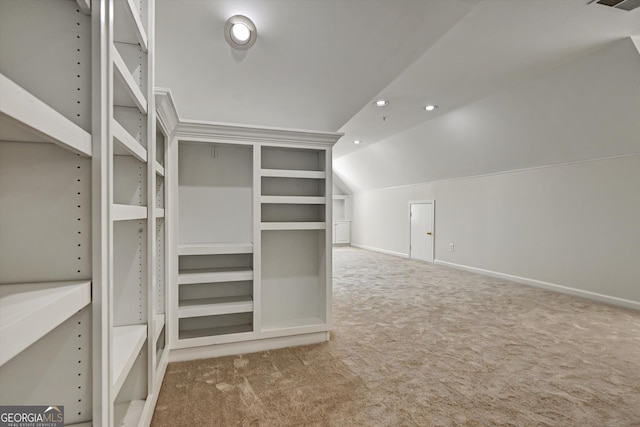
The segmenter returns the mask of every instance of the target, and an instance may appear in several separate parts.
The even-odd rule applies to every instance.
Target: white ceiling
[[[370,148],[379,142],[452,112],[602,48],[615,40],[640,32],[640,9],[629,12],[594,4],[588,5],[586,0],[157,0],[156,5],[156,84],[171,88],[182,118],[278,127],[345,132],[333,151],[335,158]],[[226,44],[223,35],[224,20],[235,14],[246,14],[256,23],[259,39],[249,51],[235,51]],[[390,99],[391,105],[376,109],[371,103],[380,97]],[[438,104],[440,108],[433,113],[425,113],[419,108],[428,103]],[[355,139],[364,140],[358,147],[351,142]]]

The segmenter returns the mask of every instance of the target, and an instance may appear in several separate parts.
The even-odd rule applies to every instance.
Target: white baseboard
[[[404,253],[396,252],[378,248],[362,245],[354,243],[351,243],[351,246],[362,249],[385,254],[399,257],[404,258],[409,258],[409,255]]]
[[[541,281],[492,271],[449,262],[435,259],[434,263],[462,270],[481,274],[511,281],[521,284],[537,287],[562,293],[585,298],[636,310],[640,310],[640,302],[615,297],[578,289]]]
[[[188,348],[176,349],[171,350],[169,356],[169,362],[174,362],[219,357],[252,353],[294,346],[307,345],[329,341],[329,332],[317,332],[307,334],[254,340]]]

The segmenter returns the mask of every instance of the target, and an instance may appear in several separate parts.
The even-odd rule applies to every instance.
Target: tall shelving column
[[[306,332],[328,331],[331,323],[331,206],[326,195],[331,195],[331,148],[314,147],[309,143],[310,147],[268,146],[261,146],[260,187],[261,271],[261,332],[291,335]],[[287,300],[296,300],[291,304],[282,304]],[[284,265],[282,259],[288,259]]]
[[[100,379],[92,378],[92,312],[95,308],[91,301],[92,268],[91,263],[91,193],[91,158],[93,150],[91,133],[91,19],[87,14],[89,10],[70,0],[0,1],[0,196],[3,202],[0,206],[0,405],[42,405],[45,401],[64,405],[66,425],[89,426],[93,419],[92,384],[100,385]]]
[[[110,216],[108,237],[109,241],[108,258],[110,327],[109,421],[109,425],[128,426],[148,424],[153,406],[155,348],[149,338],[153,328],[153,303],[156,245],[155,221],[156,217],[155,127],[153,87],[153,36],[153,2],[146,0],[108,0],[108,63],[110,83],[108,120],[111,132],[108,136],[108,192]]]
[[[186,140],[179,143],[179,177],[178,181],[180,242],[177,253],[179,266],[177,299],[173,302],[178,320],[177,335],[174,348],[179,348],[245,340],[251,336],[254,329],[254,316],[253,227],[253,161],[255,148],[252,144],[226,143],[213,139],[209,141],[194,142]]]

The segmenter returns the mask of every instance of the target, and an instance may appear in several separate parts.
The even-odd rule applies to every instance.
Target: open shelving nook
[[[253,145],[183,141],[178,146],[178,190],[179,208],[178,285],[176,305],[178,342],[190,342],[184,345],[208,344],[229,339],[233,340],[254,330],[254,284],[252,235],[253,231],[253,172],[254,150]]]

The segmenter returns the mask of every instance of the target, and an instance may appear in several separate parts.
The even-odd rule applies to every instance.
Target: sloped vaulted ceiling
[[[640,56],[628,36],[640,33],[640,9],[629,12],[576,0],[157,0],[157,85],[171,88],[183,118],[232,123],[346,132],[334,149],[334,165],[343,182],[355,191],[639,152]],[[227,17],[240,13],[252,17],[258,29],[258,41],[249,51],[233,51],[225,42],[222,31]],[[370,104],[380,96],[390,100],[392,104],[380,110]],[[419,108],[430,102],[441,107],[429,115]],[[364,142],[356,147],[351,140],[361,138]]]

